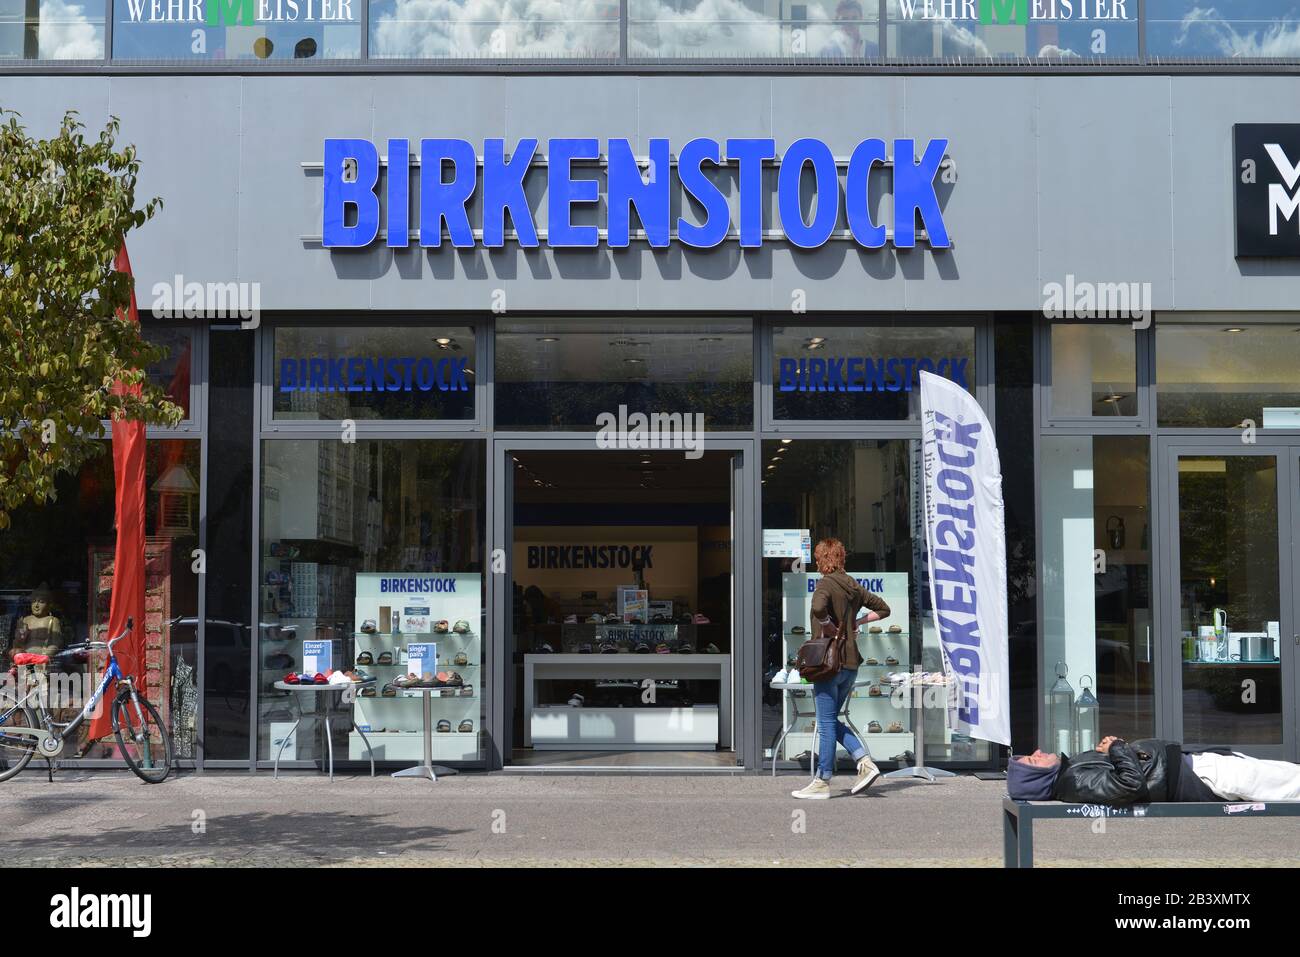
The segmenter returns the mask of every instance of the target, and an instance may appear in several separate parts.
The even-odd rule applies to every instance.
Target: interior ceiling
[[[730,496],[730,452],[706,452],[700,459],[686,459],[684,451],[637,451],[611,450],[592,451],[516,451],[515,491],[516,501],[633,500],[649,492],[676,501],[727,501]]]

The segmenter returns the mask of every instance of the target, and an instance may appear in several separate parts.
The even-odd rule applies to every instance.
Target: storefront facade
[[[807,750],[806,721],[772,754],[794,704],[767,686],[806,628],[807,570],[779,548],[783,532],[844,539],[853,571],[887,595],[897,630],[863,635],[864,674],[940,666],[924,577],[916,482],[920,435],[916,371],[933,370],[968,388],[993,421],[1002,458],[1007,515],[1013,740],[1017,750],[1063,745],[1049,692],[1060,678],[1098,698],[1103,734],[1154,735],[1297,760],[1300,602],[1300,259],[1282,247],[1239,257],[1243,241],[1282,242],[1300,220],[1283,207],[1276,235],[1238,195],[1234,126],[1295,122],[1293,74],[1153,72],[946,74],[942,71],[392,71],[138,70],[99,68],[13,68],[0,79],[1,101],[42,134],[72,108],[92,127],[114,114],[144,163],[138,196],[163,196],[163,213],[129,239],[142,314],[173,356],[156,375],[190,403],[186,422],[150,437],[151,666],[183,760],[207,767],[269,767],[291,719],[291,703],[269,687],[317,641],[389,682],[412,635],[433,636],[441,669],[459,673],[462,691],[435,702],[437,761],[464,768],[604,767],[762,769]],[[71,647],[98,628],[111,546],[111,469],[103,458],[67,481],[58,503],[0,534],[0,591],[12,635],[35,588],[51,590]],[[924,719],[926,763],[961,768],[989,767],[996,750],[945,731],[941,714],[903,709],[867,686],[849,707],[879,759],[905,758]],[[419,706],[381,692],[357,700],[356,720],[386,763],[419,760]],[[704,416],[701,448],[604,447],[597,432],[619,411]],[[189,284],[239,284],[256,316],[183,317]],[[934,148],[945,161],[919,186],[891,164]],[[682,152],[703,140],[734,162],[683,168]],[[1294,177],[1273,161],[1253,175],[1293,192]],[[317,756],[304,734],[285,762],[309,767]],[[539,143],[510,193],[510,159]],[[1237,638],[1214,646],[1216,614]],[[362,759],[355,732],[335,743]],[[406,184],[389,172],[406,152]],[[643,601],[644,626],[624,620]]]

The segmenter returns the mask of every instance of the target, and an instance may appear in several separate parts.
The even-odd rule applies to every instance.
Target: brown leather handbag
[[[797,652],[796,663],[800,677],[814,683],[830,679],[840,672],[843,666],[848,630],[829,617],[821,620],[819,633],[805,642]]]

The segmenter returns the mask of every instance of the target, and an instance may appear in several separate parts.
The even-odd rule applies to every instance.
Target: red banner
[[[103,640],[111,640],[124,630],[128,619],[135,621],[131,637],[115,646],[115,654],[123,671],[137,678],[139,691],[145,693],[144,651],[146,562],[145,557],[145,471],[146,449],[145,423],[138,421],[118,420],[113,422],[112,437],[115,483],[116,542],[108,628]],[[88,741],[112,734],[109,698],[89,725]],[[116,271],[132,275],[124,243],[113,264]],[[139,322],[136,301],[132,290],[128,313],[118,316],[122,321]],[[131,387],[119,381],[114,388],[120,393],[129,389],[139,394],[139,387]]]

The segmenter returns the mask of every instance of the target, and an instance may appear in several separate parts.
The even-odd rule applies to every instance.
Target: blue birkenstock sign
[[[414,149],[407,139],[388,139],[383,162],[377,144],[367,139],[333,138],[324,140],[322,244],[328,248],[362,248],[375,243],[383,220],[387,247],[407,248],[415,234],[421,247],[504,247],[507,212],[519,247],[627,247],[634,237],[662,249],[675,241],[692,248],[712,248],[733,237],[745,248],[761,247],[765,240],[781,239],[801,248],[818,248],[834,238],[849,239],[864,248],[915,247],[921,229],[931,248],[951,247],[936,189],[949,140],[938,138],[921,145],[911,138],[861,140],[848,157],[837,157],[825,142],[812,138],[797,139],[780,155],[774,139],[692,139],[674,154],[668,139],[649,139],[649,156],[636,156],[628,139],[609,139],[604,150],[595,138],[550,139],[542,156],[537,139],[520,139],[508,154],[503,139],[485,139],[481,156],[468,140],[423,138]],[[876,168],[892,170],[892,224],[875,222],[868,200],[868,181]],[[546,175],[546,229],[538,230],[524,190],[525,176],[536,167]],[[721,167],[735,167],[735,206],[709,172]],[[603,227],[595,222],[602,184],[581,168],[605,166],[606,221]],[[764,224],[768,184],[765,168],[776,168],[776,214],[770,227]],[[701,217],[671,216],[676,193],[680,208],[699,207]],[[803,191],[810,175],[814,202],[805,207]],[[470,208],[481,210],[481,230],[471,226]],[[412,180],[419,188],[418,202],[412,202]],[[387,174],[380,190],[380,171],[386,164]],[[641,228],[632,230],[633,209]],[[846,167],[841,191],[840,168]]]

